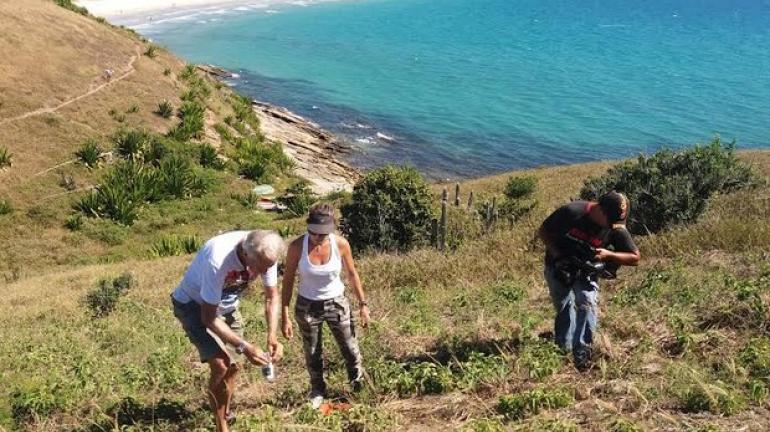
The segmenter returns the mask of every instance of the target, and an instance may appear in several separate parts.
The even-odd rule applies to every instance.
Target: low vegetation
[[[407,251],[427,243],[431,220],[433,216],[434,200],[429,191],[427,183],[415,168],[403,168],[388,166],[369,172],[362,181],[355,186],[350,202],[342,208],[342,230],[347,235],[351,245],[356,251],[363,251],[368,249],[380,251]]]
[[[103,158],[103,150],[97,141],[93,139],[90,139],[85,141],[81,147],[75,152],[75,156],[81,163],[89,168],[95,168]]]
[[[5,167],[10,167],[12,164],[12,155],[6,147],[2,146],[0,148],[0,169],[7,168]]]
[[[626,193],[633,207],[628,223],[630,231],[637,234],[655,233],[678,224],[695,222],[704,212],[711,197],[718,193],[727,193],[758,185],[761,181],[749,165],[742,163],[734,152],[735,143],[725,144],[717,137],[710,143],[681,151],[661,150],[650,156],[640,156],[634,161],[628,161],[610,169],[605,175],[588,179],[581,190],[581,198],[594,199],[608,191],[614,190]]]

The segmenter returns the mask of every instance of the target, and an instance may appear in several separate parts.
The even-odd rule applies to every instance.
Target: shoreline
[[[92,15],[104,17],[114,24],[132,26],[153,22],[170,16],[181,15],[197,11],[203,11],[224,8],[234,8],[241,7],[255,10],[266,9],[272,6],[291,5],[304,7],[316,4],[340,0],[76,0],[74,3],[87,9]]]
[[[353,150],[336,135],[324,129],[319,125],[283,107],[252,98],[252,108],[259,120],[261,131],[267,139],[280,143],[285,153],[295,162],[294,173],[308,181],[312,190],[320,196],[339,191],[351,191],[356,183],[362,176],[361,172],[344,160],[343,155],[350,154]],[[234,92],[238,92],[227,84],[227,79],[233,78],[233,72],[215,65],[197,65],[198,70],[227,86]]]

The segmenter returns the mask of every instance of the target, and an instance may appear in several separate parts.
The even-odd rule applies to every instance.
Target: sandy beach
[[[259,9],[282,4],[289,4],[299,6],[308,6],[314,4],[336,0],[79,0],[74,2],[88,9],[91,14],[107,18],[112,22],[118,24],[134,25],[149,21],[155,21],[168,15],[198,9],[204,10],[209,9],[243,7],[249,7],[255,9]]]

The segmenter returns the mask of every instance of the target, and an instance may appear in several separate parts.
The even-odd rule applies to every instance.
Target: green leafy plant
[[[161,160],[155,178],[162,193],[171,198],[183,198],[201,194],[207,190],[209,186],[205,178],[198,175],[189,159],[180,155],[170,155]]]
[[[13,211],[13,207],[11,203],[8,199],[0,199],[0,216],[11,214]]]
[[[661,150],[650,156],[640,156],[634,161],[625,162],[615,166],[602,176],[588,178],[580,192],[581,198],[595,200],[604,193],[614,190],[625,193],[628,197],[632,207],[629,215],[628,226],[631,232],[637,234],[655,233],[674,225],[694,222],[705,211],[709,198],[716,193],[726,193],[761,184],[761,180],[751,167],[742,163],[735,154],[735,143],[725,144],[717,137],[710,143],[679,151]]]
[[[248,179],[263,183],[268,183],[272,181],[275,176],[284,172],[294,165],[292,161],[284,154],[281,146],[277,143],[264,143],[255,138],[241,139],[236,148],[235,153],[233,158],[238,166],[238,172]]]
[[[158,54],[160,49],[157,45],[153,44],[150,44],[144,53],[144,55],[152,59],[156,58]]]
[[[82,163],[89,168],[93,168],[97,166],[102,159],[103,150],[96,140],[92,139],[87,139],[75,153],[76,158]]]
[[[72,231],[79,231],[83,228],[84,222],[82,214],[77,213],[69,216],[65,221],[64,226],[68,229]]]
[[[182,71],[179,75],[179,78],[186,81],[189,80],[194,77],[197,76],[196,70],[196,66],[193,64],[189,64],[184,67]]]
[[[286,189],[285,193],[277,199],[278,202],[286,207],[288,214],[295,217],[303,216],[307,214],[311,206],[316,202],[318,198],[309,187],[309,183],[306,181],[300,181]]]
[[[0,169],[7,167],[10,167],[12,164],[12,155],[8,150],[6,147],[2,146],[1,148],[0,146]]]
[[[514,200],[529,198],[532,196],[536,189],[537,185],[537,178],[530,176],[516,176],[512,177],[509,177],[504,190],[504,195],[508,198]]]
[[[170,76],[172,72],[171,68],[165,68],[163,72],[163,75],[166,76]]]
[[[79,6],[73,3],[72,0],[53,0],[57,5],[81,15],[88,15],[88,10],[84,7]]]
[[[198,161],[200,165],[204,167],[209,168],[220,170],[224,168],[225,164],[220,158],[216,149],[211,145],[207,143],[202,143],[198,148]]]
[[[359,251],[370,248],[377,250],[396,250],[405,251],[426,243],[430,225],[433,216],[431,198],[431,194],[425,181],[416,168],[388,166],[369,172],[354,188],[353,195],[350,203],[342,207],[343,222],[342,229],[350,241],[352,247]]]
[[[743,409],[745,402],[742,396],[733,390],[726,387],[724,383],[716,382],[712,384],[708,384],[701,382],[697,382],[683,389],[679,396],[681,403],[681,409],[685,412],[703,412],[707,411],[715,414],[732,415]]]
[[[159,257],[175,256],[189,254],[197,252],[203,244],[202,240],[198,237],[193,235],[167,235],[160,238],[153,243],[150,252],[152,256]]]
[[[249,210],[257,210],[259,207],[260,195],[252,191],[250,191],[244,194],[234,194],[230,196],[234,199],[245,208]]]
[[[522,348],[517,363],[518,367],[524,369],[529,377],[539,380],[554,374],[562,367],[564,360],[556,345],[549,341],[533,340],[535,341],[527,341]]]
[[[172,114],[173,116],[174,109],[173,105],[167,100],[162,100],[158,105],[158,107],[155,113],[160,116],[166,119],[171,118]]]
[[[146,151],[151,141],[151,135],[144,131],[136,129],[122,129],[113,136],[113,140],[115,144],[116,153],[122,158],[134,161],[139,161],[143,160]]]
[[[135,104],[132,104],[126,112],[128,114],[134,114],[139,112],[140,110],[140,109],[139,105]]]
[[[535,415],[544,409],[554,409],[566,407],[574,401],[572,394],[562,389],[549,390],[538,388],[517,394],[502,396],[498,400],[497,411],[507,419],[512,420],[519,420],[531,415]]]
[[[188,101],[183,103],[179,109],[177,114],[181,121],[172,129],[168,132],[168,136],[179,141],[186,141],[193,138],[197,139],[202,137],[204,129],[204,115],[205,109],[203,105],[196,101]]]
[[[110,279],[102,279],[99,283],[97,288],[87,294],[84,301],[87,307],[91,312],[92,316],[96,318],[102,318],[108,315],[114,310],[117,305],[119,298],[129,290],[136,286],[136,282],[133,276],[129,273],[125,273],[117,277]]]

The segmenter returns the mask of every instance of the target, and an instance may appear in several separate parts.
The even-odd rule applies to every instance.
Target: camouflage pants
[[[310,376],[311,386],[311,391],[320,394],[324,394],[326,389],[323,374],[322,341],[322,326],[325,321],[333,335],[345,361],[349,382],[354,383],[361,380],[363,376],[362,358],[359,349],[355,328],[355,321],[352,316],[349,301],[343,296],[328,300],[313,301],[299,296],[295,308],[295,316],[302,335],[306,364]]]

